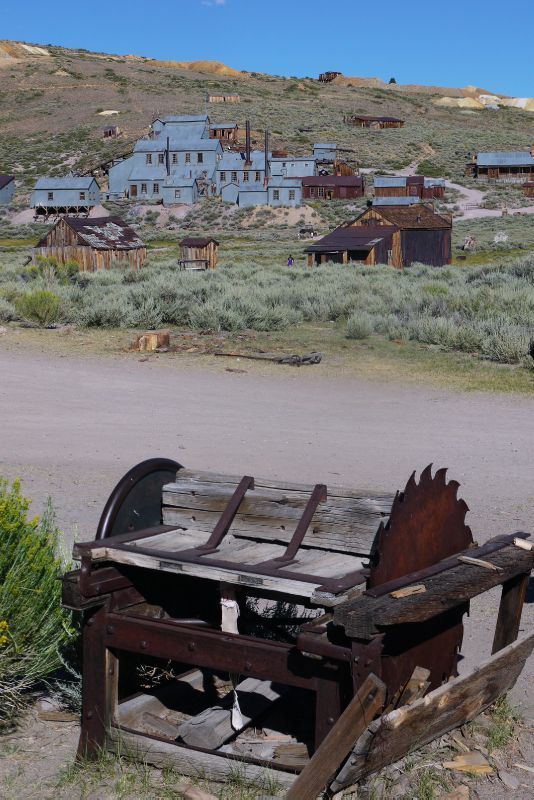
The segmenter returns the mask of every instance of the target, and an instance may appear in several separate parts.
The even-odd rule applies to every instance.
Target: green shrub
[[[346,336],[350,339],[364,339],[369,337],[373,331],[373,323],[371,318],[368,314],[362,313],[352,313],[347,321]]]
[[[75,637],[70,615],[60,607],[62,566],[57,554],[59,534],[54,523],[54,515],[50,503],[41,519],[28,517],[29,501],[21,495],[19,482],[15,481],[11,487],[0,477],[0,727],[9,724],[24,702],[25,694],[30,687],[50,676],[62,663],[60,650]]]
[[[54,257],[46,257],[38,256],[35,264],[32,264],[26,268],[25,275],[33,279],[41,278],[48,283],[56,281],[61,284],[66,284],[72,282],[79,272],[80,268],[78,263],[74,261],[70,261],[63,263]]]
[[[8,322],[16,318],[16,310],[14,306],[8,300],[3,297],[0,297],[0,322]]]
[[[39,289],[27,293],[18,299],[16,306],[17,310],[22,317],[30,322],[34,322],[43,327],[49,326],[57,321],[59,317],[59,311],[61,302],[59,297],[51,291],[43,289]]]

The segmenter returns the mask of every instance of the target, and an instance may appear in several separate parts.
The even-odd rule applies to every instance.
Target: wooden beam
[[[530,573],[517,575],[503,584],[498,616],[492,650],[492,655],[516,640],[519,630],[522,611],[530,577]]]
[[[440,737],[449,731],[472,720],[513,686],[534,648],[534,632],[508,646],[466,675],[451,680],[410,705],[402,706],[372,723],[353,748],[351,755],[334,780],[330,788],[333,793],[355,783],[363,777],[399,760],[407,754]]]
[[[383,707],[386,695],[386,686],[372,673],[367,678],[330,732],[316,751],[309,763],[298,776],[286,795],[286,800],[315,800],[320,791],[325,788],[349,752],[351,748],[379,710]]]
[[[473,597],[522,574],[530,573],[534,565],[534,552],[529,552],[508,543],[503,543],[503,547],[485,555],[485,560],[499,568],[497,572],[475,564],[458,562],[446,570],[422,579],[419,571],[417,583],[425,586],[426,591],[395,599],[389,595],[374,597],[369,594],[364,595],[353,601],[348,601],[336,607],[334,614],[335,623],[343,625],[349,637],[368,640],[385,628],[395,625],[424,622],[464,603]],[[409,586],[409,575],[406,580]]]

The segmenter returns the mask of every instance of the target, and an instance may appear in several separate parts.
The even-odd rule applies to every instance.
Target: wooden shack
[[[118,138],[122,132],[118,125],[106,125],[103,129],[103,138],[106,139]]]
[[[342,73],[338,71],[327,71],[320,74],[318,79],[320,82],[327,83],[332,82],[336,78],[342,75]]]
[[[180,242],[181,252],[181,257],[179,263],[180,267],[186,269],[215,269],[218,261],[218,256],[219,242],[213,238],[191,237],[186,237]]]
[[[217,94],[208,94],[208,103],[240,103],[240,94]]]
[[[210,125],[209,132],[210,139],[218,139],[224,142],[233,143],[237,142],[239,126],[234,122],[228,123],[215,123]]]
[[[525,196],[534,198],[534,181],[527,181],[522,186]]]
[[[344,121],[357,127],[376,129],[381,129],[400,128],[404,127],[405,121],[399,118],[384,116],[372,116],[368,115],[364,116],[358,115],[353,115],[345,117]]]
[[[134,230],[118,217],[108,217],[89,219],[83,219],[76,217],[63,217],[56,224],[39,242],[33,251],[34,264],[38,256],[56,258],[62,263],[73,261],[79,263],[81,271],[93,272],[100,269],[109,269],[116,266],[127,267],[135,271],[144,266],[147,258],[146,247]]]
[[[516,183],[530,182],[534,177],[534,147],[524,151],[510,151],[478,152],[476,158],[475,173],[477,180],[489,182]]]
[[[431,206],[424,204],[413,206],[374,206],[367,209],[356,219],[339,227],[329,235],[306,248],[304,252],[308,254],[308,266],[327,261],[342,263],[356,262],[368,265],[385,264],[398,268],[405,267],[417,262],[434,266],[443,266],[451,261],[452,218],[436,213]]]
[[[364,196],[364,182],[363,177],[351,175],[330,175],[324,176],[320,175],[318,176],[309,176],[302,178],[302,183],[303,199],[322,199],[326,200],[343,199],[352,199]]]
[[[416,175],[409,176],[375,176],[374,181],[374,193],[375,197],[412,197],[422,199],[443,199],[445,191],[445,181],[442,179],[432,178]]]

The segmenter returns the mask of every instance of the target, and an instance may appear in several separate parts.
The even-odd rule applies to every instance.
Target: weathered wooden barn
[[[220,94],[214,93],[212,94],[208,94],[207,98],[209,103],[240,103],[240,94]]]
[[[118,125],[105,125],[102,134],[104,139],[108,139],[117,138],[121,135],[122,131]]]
[[[481,152],[477,153],[475,167],[475,175],[478,180],[488,182],[494,181],[504,183],[521,183],[534,179],[534,147],[529,150],[521,151],[507,151]]]
[[[211,139],[218,139],[225,142],[234,144],[237,140],[238,136],[238,125],[234,121],[229,123],[216,123],[210,124],[209,135]]]
[[[45,177],[38,179],[35,185],[31,200],[31,207],[35,209],[36,216],[88,214],[91,208],[97,205],[100,201],[100,188],[93,176],[80,177],[76,176],[66,176],[64,177]]]
[[[344,118],[344,121],[355,126],[364,128],[379,129],[400,128],[404,127],[405,121],[399,118],[386,116],[356,115],[352,115]]]
[[[132,270],[136,271],[143,267],[147,258],[146,246],[131,227],[118,217],[108,217],[89,219],[83,219],[76,217],[63,217],[56,224],[39,242],[32,253],[34,263],[38,256],[56,258],[62,263],[73,261],[79,263],[81,271],[93,272],[100,269],[109,269],[113,267],[128,267]]]
[[[15,181],[14,176],[4,175],[0,174],[0,205],[8,205],[13,198],[15,191]]]
[[[328,175],[326,176],[314,176],[304,177],[302,181],[303,199],[322,199],[326,200],[341,199],[352,199],[362,197],[365,189],[364,184],[364,180],[362,176],[347,175]]]
[[[436,213],[429,205],[420,204],[406,207],[396,206],[370,207],[354,220],[341,226],[327,236],[305,249],[309,266],[326,261],[334,261],[340,263],[358,262],[370,265],[382,263],[398,268],[405,267],[417,262],[434,266],[443,266],[451,262],[451,246],[452,218]]]
[[[186,237],[180,242],[181,252],[181,256],[179,264],[182,268],[189,269],[216,269],[218,258],[219,242],[213,238],[193,237]]]
[[[432,178],[416,175],[410,176],[375,176],[373,185],[375,197],[411,197],[423,199],[443,199],[445,191],[445,181],[442,179]]]

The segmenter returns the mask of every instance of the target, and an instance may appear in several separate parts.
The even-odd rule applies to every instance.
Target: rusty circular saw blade
[[[373,560],[368,581],[368,588],[374,588],[416,571],[422,570],[469,547],[473,541],[471,530],[465,522],[468,505],[456,496],[460,485],[455,481],[446,481],[446,469],[438,469],[433,477],[431,464],[422,471],[418,483],[413,472],[404,491],[397,493],[387,523],[381,524],[377,534]],[[426,623],[390,628],[384,639],[382,657],[382,678],[387,684],[390,696],[409,679],[416,665],[430,670],[430,689],[435,688],[457,673],[458,654],[463,640],[463,614],[469,609],[467,604]]]
[[[388,521],[380,525],[375,542],[375,550],[367,587],[372,588],[432,565],[469,547],[473,541],[471,530],[464,522],[468,507],[464,500],[457,498],[459,484],[455,481],[446,482],[446,468],[439,469],[432,478],[432,465],[428,465],[422,472],[418,484],[413,472],[403,492],[398,492],[394,500]]]

